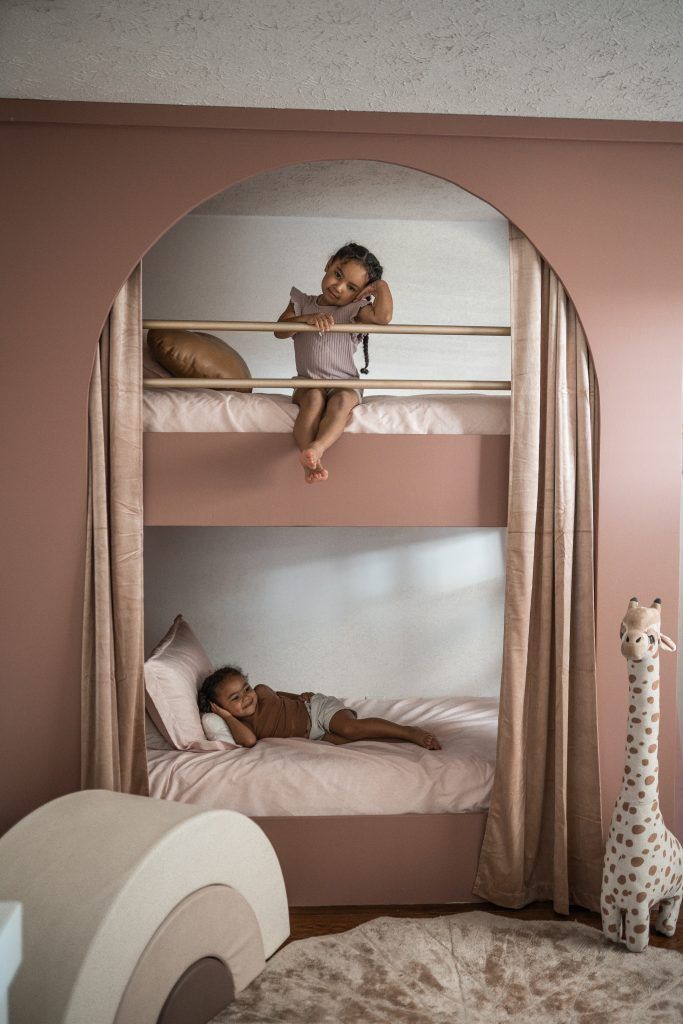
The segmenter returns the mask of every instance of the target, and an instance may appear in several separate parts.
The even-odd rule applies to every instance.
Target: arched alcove
[[[598,603],[599,712],[604,813],[608,817],[622,770],[622,736],[611,724],[626,714],[623,666],[614,635],[626,601],[635,590],[663,597],[666,629],[677,610],[680,485],[681,362],[678,265],[679,227],[672,215],[679,197],[680,151],[677,126],[513,118],[480,118],[311,111],[272,111],[6,101],[4,133],[14,157],[1,169],[4,193],[17,197],[6,217],[6,246],[12,257],[6,279],[8,299],[3,308],[4,335],[12,340],[5,366],[4,433],[13,440],[6,453],[8,503],[12,526],[6,535],[6,579],[10,582],[4,602],[8,702],[20,709],[37,676],[46,679],[30,751],[14,714],[6,716],[7,736],[1,747],[23,783],[3,800],[3,824],[8,825],[45,800],[78,787],[80,636],[83,578],[87,384],[97,337],[117,290],[143,254],[177,219],[233,182],[276,167],[313,160],[369,159],[404,165],[455,182],[490,203],[523,231],[559,275],[581,314],[601,383],[602,448],[610,457],[601,459]],[[662,665],[661,800],[665,815],[673,816],[675,763],[675,657]],[[649,466],[650,488],[634,487],[633,462]],[[641,344],[655,373],[644,390]],[[36,646],[36,623],[40,623],[40,659],[26,657]],[[629,402],[628,441],[625,445],[624,400]],[[652,460],[654,421],[657,458]]]

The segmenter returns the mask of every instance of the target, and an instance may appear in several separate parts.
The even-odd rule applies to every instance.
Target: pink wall
[[[599,714],[604,814],[608,818],[621,774],[627,686],[616,632],[629,595],[663,598],[665,632],[674,633],[677,619],[683,296],[680,287],[681,127],[674,124],[455,116],[255,110],[0,100],[6,158],[0,168],[3,197],[9,198],[4,230],[2,408],[3,467],[7,522],[3,535],[3,648],[2,778],[16,780],[0,796],[0,830],[46,800],[77,787],[79,767],[79,680],[86,470],[86,395],[95,345],[112,300],[132,267],[163,233],[194,206],[238,180],[277,166],[312,160],[363,158],[404,164],[453,181],[491,203],[527,234],[560,276],[578,308],[595,357],[602,402],[598,616]],[[661,765],[662,806],[671,821],[674,803],[675,657],[663,658]]]

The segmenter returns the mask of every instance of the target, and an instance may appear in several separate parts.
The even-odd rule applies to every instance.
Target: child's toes
[[[314,452],[310,449],[305,449],[300,454],[300,460],[305,469],[315,470],[316,466],[317,458]]]

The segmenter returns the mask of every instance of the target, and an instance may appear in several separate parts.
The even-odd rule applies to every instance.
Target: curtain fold
[[[98,344],[89,391],[89,433],[85,595],[82,644],[82,755],[81,786],[148,795],[144,716],[142,406],[142,365],[141,266],[137,266],[116,298]]]
[[[598,413],[596,381],[584,333],[561,282],[524,235],[510,225],[512,325],[512,414],[506,572],[504,644],[496,772],[474,893],[499,905],[516,908],[535,900],[552,900],[556,911],[567,914],[570,902],[598,910],[603,852],[600,798],[596,693],[594,557]]]

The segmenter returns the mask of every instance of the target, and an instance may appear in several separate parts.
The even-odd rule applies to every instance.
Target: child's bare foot
[[[312,483],[328,479],[328,472],[322,465],[320,459],[323,453],[323,449],[319,446],[314,444],[300,452],[299,458],[304,468],[306,483]]]
[[[442,750],[441,745],[434,735],[424,730],[414,727],[407,727],[410,734],[409,741],[431,750]]]
[[[305,471],[305,479],[307,483],[315,483],[315,482],[327,480],[328,476],[328,472],[319,461],[313,470],[306,468]]]
[[[325,451],[318,445],[314,443],[302,450],[299,455],[300,460],[305,469],[315,470],[320,461],[320,460]]]

